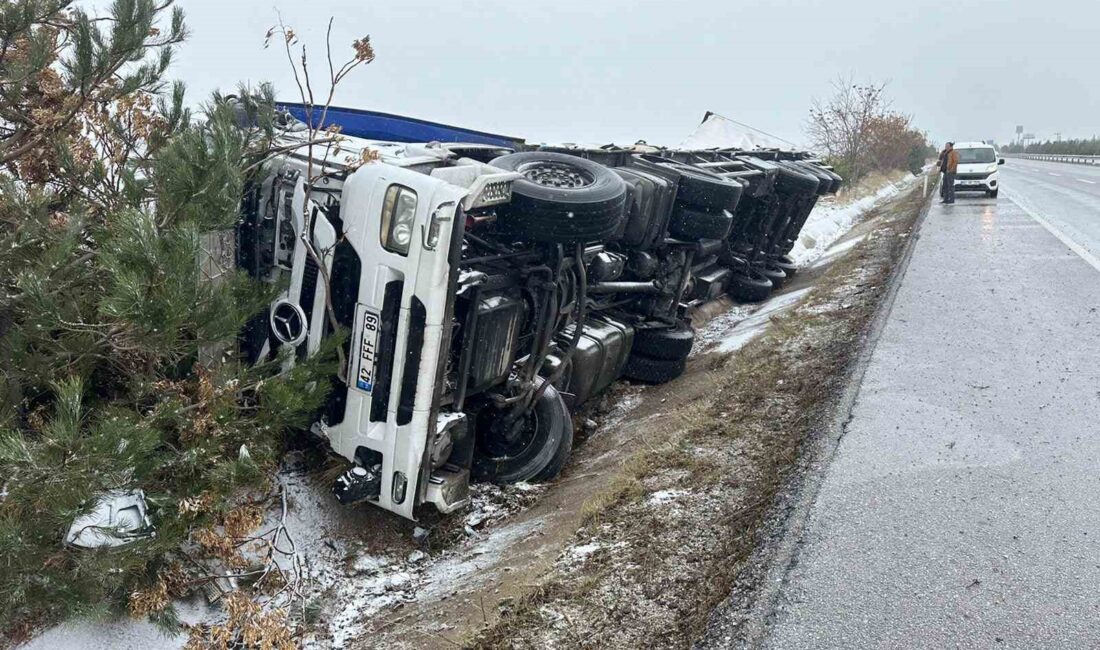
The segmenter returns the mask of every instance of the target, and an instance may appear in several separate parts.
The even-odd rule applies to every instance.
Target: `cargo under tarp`
[[[523,138],[495,134],[442,124],[421,119],[366,110],[341,107],[330,107],[325,116],[325,124],[318,126],[325,127],[335,124],[341,127],[341,132],[345,135],[367,139],[397,142],[461,142],[483,144],[518,149],[524,144]],[[306,107],[299,103],[281,102],[277,104],[295,117],[308,123]],[[313,111],[313,121],[320,121],[323,110],[316,106]]]

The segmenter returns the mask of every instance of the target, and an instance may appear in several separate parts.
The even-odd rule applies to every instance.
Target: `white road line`
[[[1090,184],[1097,184],[1095,183],[1097,182],[1079,178],[1075,180],[1077,180],[1083,183]]]
[[[1047,172],[1050,176],[1059,177],[1060,177],[1060,174],[1055,173],[1051,172]]]
[[[1022,204],[1021,202],[1010,196],[1010,200],[1036,221],[1039,223],[1071,250],[1098,271],[1100,271],[1100,260],[1087,250],[1074,241],[1036,212]]]

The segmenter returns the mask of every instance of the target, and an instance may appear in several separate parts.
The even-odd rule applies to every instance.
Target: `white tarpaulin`
[[[680,148],[686,149],[734,148],[743,150],[764,149],[773,149],[790,150],[799,149],[795,145],[772,136],[714,113],[708,112],[704,120],[695,131],[680,144]]]

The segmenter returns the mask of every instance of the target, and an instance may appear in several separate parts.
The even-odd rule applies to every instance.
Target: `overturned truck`
[[[238,262],[252,276],[279,285],[282,293],[242,337],[244,353],[250,360],[303,357],[319,352],[325,338],[342,329],[347,367],[311,430],[353,465],[332,488],[342,503],[368,502],[411,519],[423,503],[449,513],[467,503],[471,479],[507,483],[556,477],[570,454],[573,438],[571,411],[621,377],[658,384],[681,375],[695,338],[688,317],[693,307],[727,294],[739,300],[762,300],[796,268],[787,256],[819,194],[835,192],[841,179],[805,153],[665,150],[651,147],[616,148],[530,147],[518,141],[447,128],[432,142],[396,142],[424,133],[424,123],[411,121],[414,128],[387,141],[350,137],[341,146],[353,158],[366,149],[379,161],[353,168],[331,160],[310,160],[301,149],[275,161],[242,201]],[[345,112],[352,135],[363,112]]]

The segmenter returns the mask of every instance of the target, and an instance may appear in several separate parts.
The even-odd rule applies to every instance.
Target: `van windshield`
[[[991,163],[995,162],[995,153],[993,148],[986,147],[980,148],[966,148],[958,149],[960,164]]]

